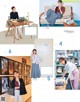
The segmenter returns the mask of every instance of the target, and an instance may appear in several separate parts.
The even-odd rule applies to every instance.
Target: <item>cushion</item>
[[[49,8],[50,9],[51,9],[55,11],[56,6],[45,6],[44,11],[45,15]]]
[[[70,16],[71,14],[71,6],[65,6],[65,14],[64,12],[63,17]]]

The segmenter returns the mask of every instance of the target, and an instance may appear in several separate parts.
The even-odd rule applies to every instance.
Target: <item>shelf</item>
[[[65,65],[56,65],[58,68],[58,66],[65,67]]]

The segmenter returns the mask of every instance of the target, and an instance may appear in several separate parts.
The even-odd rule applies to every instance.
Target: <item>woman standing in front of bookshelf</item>
[[[59,61],[62,65],[65,65],[66,72],[64,73],[63,78],[67,72],[70,74],[68,75],[68,80],[70,78],[72,83],[72,86],[74,90],[77,90],[78,89],[78,84],[79,84],[79,71],[78,68],[76,67],[76,65],[68,61],[65,58],[62,57],[59,59]],[[71,78],[72,78],[72,79]]]
[[[32,65],[31,78],[40,78],[41,77],[40,66],[39,65],[41,61],[41,58],[37,55],[37,51],[38,50],[34,49],[33,48],[31,57]]]
[[[22,99],[22,95],[27,94],[27,91],[26,91],[24,82],[22,78],[19,78],[19,74],[16,70],[14,73],[14,79],[12,81],[12,85],[11,85],[14,90],[14,94],[15,98],[14,96],[14,102],[18,102],[18,98],[19,100],[19,102],[23,102]]]

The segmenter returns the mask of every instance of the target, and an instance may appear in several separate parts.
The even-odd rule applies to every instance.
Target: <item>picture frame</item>
[[[14,77],[12,77],[10,76],[8,80],[9,80],[9,88],[11,88],[12,81]]]
[[[27,60],[23,58],[22,59],[22,63],[27,64]]]
[[[19,73],[21,76],[22,72],[22,63],[19,63]]]
[[[19,71],[19,63],[15,61],[14,62],[14,71]]]
[[[26,76],[24,76],[24,82],[26,86]]]
[[[1,57],[1,74],[4,75],[8,75],[9,74],[8,65],[8,59],[4,57]]]
[[[22,64],[22,74],[25,74],[25,64]]]
[[[31,84],[31,77],[26,76],[26,85]]]
[[[3,93],[7,92],[7,90],[9,86],[8,80],[9,82],[8,77],[2,77],[1,80],[1,85],[2,89],[1,87],[1,93]]]
[[[26,65],[26,71],[29,71],[30,73],[31,67],[30,65]]]
[[[14,67],[13,64],[14,66],[14,61],[13,60],[9,60],[9,73],[11,76],[14,72]]]

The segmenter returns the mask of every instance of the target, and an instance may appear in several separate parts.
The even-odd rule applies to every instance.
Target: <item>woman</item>
[[[62,18],[62,15],[63,15],[65,11],[65,7],[63,7],[62,0],[59,0],[58,2],[58,6],[56,7],[55,12],[56,14],[60,14],[61,16],[60,18]]]
[[[77,89],[78,89],[79,77],[79,71],[75,64],[72,63],[66,60],[65,58],[61,57],[59,60],[59,61],[62,65],[66,65],[65,66],[66,71],[63,76],[66,76],[64,75],[68,72],[69,73],[68,77],[69,78],[67,79],[72,78],[71,81],[72,79],[72,85],[74,90]]]
[[[40,67],[39,69],[39,64],[41,61],[40,57],[37,55],[37,51],[38,50],[34,49],[33,48],[31,57],[32,63],[32,68],[31,77],[34,78],[40,78],[41,76]]]
[[[14,90],[14,94],[15,96],[14,100],[16,100],[13,102],[18,102],[18,98],[19,100],[19,102],[23,102],[22,99],[22,95],[27,94],[27,91],[26,91],[24,82],[22,78],[19,78],[19,74],[16,70],[14,73],[14,79],[12,80],[12,84],[11,85]]]
[[[14,6],[11,7],[12,12],[10,14],[10,19],[16,20],[16,22],[19,18],[18,12],[16,12],[16,7]],[[22,40],[22,34],[21,36],[22,33],[19,27],[17,27],[16,32],[16,33],[15,37],[18,41],[20,37]],[[17,35],[17,33],[18,33],[18,34]]]

